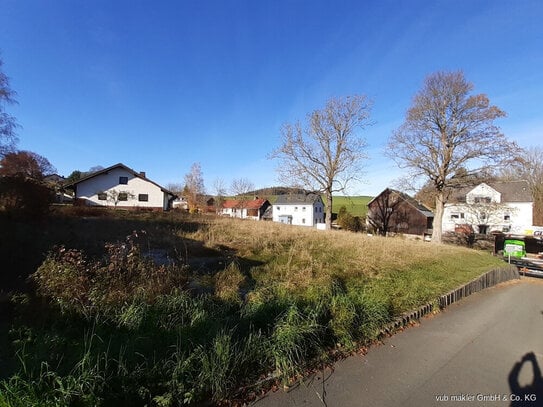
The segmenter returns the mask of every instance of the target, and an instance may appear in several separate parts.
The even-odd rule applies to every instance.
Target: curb
[[[516,279],[520,279],[520,274],[517,268],[513,266],[507,266],[492,270],[484,274],[468,283],[437,298],[436,302],[430,302],[410,312],[403,314],[385,327],[380,331],[380,335],[389,335],[413,322],[418,321],[423,317],[433,312],[435,304],[439,304],[439,309],[442,310],[454,303],[474,293],[494,286],[500,283]]]

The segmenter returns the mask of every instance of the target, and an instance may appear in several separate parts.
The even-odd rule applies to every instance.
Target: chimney
[[[140,174],[141,177],[145,178],[146,176],[146,172],[145,171],[141,171]]]

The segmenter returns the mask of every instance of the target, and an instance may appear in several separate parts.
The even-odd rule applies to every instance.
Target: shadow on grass
[[[104,255],[104,245],[108,242],[121,242],[135,231],[145,231],[145,239],[141,240],[141,252],[154,258],[158,257],[160,263],[169,261],[181,264],[188,264],[195,273],[213,274],[225,268],[231,261],[236,261],[246,275],[250,275],[250,269],[263,263],[237,257],[235,249],[225,247],[215,249],[209,248],[199,241],[180,237],[179,232],[195,232],[206,227],[205,223],[192,220],[187,216],[180,216],[176,214],[127,214],[103,211],[95,211],[102,216],[69,216],[62,213],[54,212],[39,220],[29,220],[13,219],[0,212],[0,257],[3,270],[0,274],[0,296],[8,292],[28,292],[28,287],[26,281],[29,276],[36,271],[53,247],[62,245],[68,248],[80,250],[93,259]]]

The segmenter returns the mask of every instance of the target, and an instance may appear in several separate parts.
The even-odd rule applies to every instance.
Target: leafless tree
[[[459,175],[462,170],[467,177],[497,167],[513,157],[516,146],[505,137],[494,123],[495,120],[505,116],[505,112],[490,103],[488,98],[485,94],[469,95],[474,86],[466,80],[462,72],[437,72],[427,77],[421,90],[415,95],[402,126],[394,132],[388,142],[387,153],[400,167],[408,170],[408,177],[413,180],[425,179],[430,182],[435,192],[435,213],[432,240],[441,243],[442,231],[442,219],[448,191],[462,185],[464,177]]]
[[[502,179],[515,180],[523,180],[527,181],[531,191],[534,204],[534,208],[533,221],[534,225],[543,226],[543,147],[537,146],[521,150],[514,164],[501,171],[500,175]]]
[[[202,202],[205,192],[204,182],[203,178],[203,174],[201,168],[200,163],[194,163],[191,167],[190,172],[185,175],[185,187],[184,192],[186,195],[190,211],[197,211]]]
[[[488,227],[500,227],[508,222],[504,218],[505,215],[510,215],[517,213],[518,209],[499,202],[471,202],[470,204],[463,207],[466,222],[475,230],[476,230],[480,233],[485,234],[489,232]]]
[[[316,110],[309,114],[304,124],[297,122],[293,124],[287,123],[282,126],[281,133],[281,144],[270,156],[279,159],[278,173],[283,184],[306,188],[312,191],[324,193],[326,198],[326,228],[331,229],[332,211],[332,193],[344,191],[349,183],[361,175],[362,165],[366,155],[366,140],[360,136],[359,132],[370,124],[369,120],[372,103],[364,95],[356,95],[343,98],[331,98],[322,109]]]
[[[11,89],[9,83],[9,79],[2,71],[3,62],[0,58],[0,158],[2,157],[7,153],[13,151],[18,140],[15,131],[17,124],[15,118],[7,113],[5,110],[5,105],[16,103],[15,98],[16,92]]]
[[[227,189],[224,180],[220,178],[216,178],[213,182],[213,187],[215,198],[215,209],[217,213],[219,213],[218,212],[222,206]]]
[[[113,189],[106,192],[106,199],[114,204],[115,208],[118,206],[119,202],[126,201],[133,199],[135,199],[136,196],[132,192],[124,190],[117,190]]]
[[[238,178],[233,180],[231,186],[231,190],[232,194],[236,196],[236,200],[239,202],[236,209],[241,210],[240,217],[243,217],[243,211],[246,207],[248,201],[252,199],[250,192],[254,191],[254,185],[251,181],[246,178]]]

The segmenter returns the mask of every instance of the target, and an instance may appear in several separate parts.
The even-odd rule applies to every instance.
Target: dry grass
[[[247,221],[224,218],[204,219],[203,226],[194,232],[182,232],[182,237],[199,241],[209,248],[228,248],[237,253],[238,257],[262,262],[248,271],[255,282],[254,290],[268,289],[272,285],[288,292],[304,295],[317,290],[326,291],[337,279],[349,287],[361,287],[378,295],[390,298],[396,312],[404,311],[406,307],[415,306],[461,284],[502,263],[487,253],[450,245],[441,245],[398,237],[388,238],[338,231],[324,231],[275,223]]]

